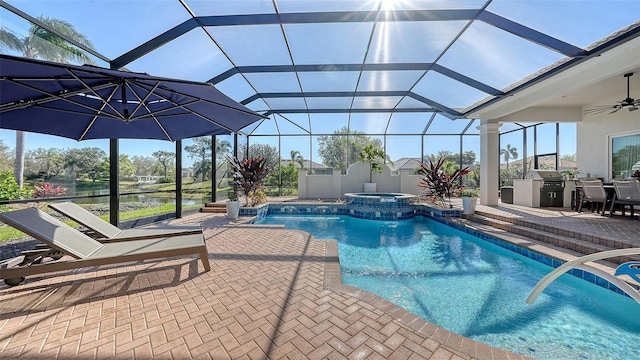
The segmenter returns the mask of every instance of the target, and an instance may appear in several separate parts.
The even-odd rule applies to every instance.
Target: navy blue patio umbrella
[[[228,97],[215,88],[212,84],[151,76],[147,74],[113,70],[87,65],[70,65],[0,54],[0,128],[54,135],[77,140],[100,139],[155,139],[173,141],[193,137],[234,133],[263,117]]]

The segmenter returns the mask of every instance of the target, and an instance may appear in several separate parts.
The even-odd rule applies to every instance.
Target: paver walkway
[[[201,263],[194,257],[178,257],[160,261],[150,261],[82,269],[77,271],[30,277],[25,284],[12,288],[0,287],[0,358],[48,359],[56,357],[67,359],[147,359],[152,357],[162,359],[282,359],[519,359],[523,358],[459,336],[426,322],[371,294],[340,284],[336,241],[316,240],[304,232],[274,228],[224,227],[227,219],[211,214],[197,214],[183,218],[180,222],[203,222],[213,270],[204,274]]]

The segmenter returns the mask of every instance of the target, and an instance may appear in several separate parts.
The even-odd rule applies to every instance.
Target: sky
[[[66,20],[91,39],[97,51],[109,58],[113,59],[191,17],[178,0],[105,0],[101,1],[59,0],[7,0],[10,4],[34,16],[42,15]],[[286,48],[290,48],[297,63],[342,63],[361,62],[363,51],[355,40],[369,36],[370,28],[365,23],[339,25],[297,24],[285,25],[289,43],[271,35],[281,32],[278,25],[208,28],[211,33],[238,65],[291,63]],[[553,36],[578,47],[585,47],[636,20],[640,11],[639,0],[495,0],[486,8],[491,12]],[[502,88],[562,58],[560,54],[517,37],[481,22],[475,22],[437,63],[497,88]],[[126,65],[127,69],[154,75],[205,81],[231,68],[232,64],[213,44],[203,29],[195,29]],[[432,62],[465,22],[429,22],[379,26],[367,59],[397,61],[400,51],[405,61]],[[430,72],[411,90],[453,108],[467,106],[483,98],[486,94],[435,72]],[[389,116],[353,114],[349,120],[344,114],[312,115],[311,123],[306,116],[286,116],[308,132],[328,133],[348,123],[356,130],[380,134],[385,128]],[[208,1],[184,0],[198,16],[273,12],[272,2],[265,0]],[[280,0],[278,4],[282,12],[313,10],[336,11],[355,9],[374,10],[378,1],[298,1]],[[358,74],[321,72],[301,74],[300,81],[305,91],[323,91],[326,83],[352,90]],[[300,91],[295,76],[279,74],[248,74],[249,78],[260,92]],[[374,90],[381,86],[392,89],[404,87],[406,83],[415,81],[421,72],[407,72],[401,76],[389,73],[378,76],[364,73],[361,82],[362,90]],[[47,146],[64,148],[95,145],[108,151],[108,141],[77,142],[38,134],[28,134],[27,149]],[[400,9],[424,6],[463,8],[480,8],[485,2],[480,0],[414,1],[386,1],[385,7]],[[387,137],[387,149],[392,159],[420,156],[421,140],[399,136]],[[401,134],[421,132],[430,115],[396,114],[389,125],[390,131]],[[122,153],[148,155],[157,150],[173,151],[174,145],[168,142],[144,140],[138,141],[120,140]],[[297,137],[282,142],[282,156],[286,159],[291,150],[298,150],[307,158],[319,161],[316,139]],[[219,89],[237,101],[256,93],[241,76],[236,75],[216,85]],[[431,149],[459,151],[458,143],[447,137],[425,139],[425,153],[435,153]],[[27,22],[1,8],[2,24],[20,34],[28,29]],[[303,132],[282,118],[264,123],[255,134],[272,132],[276,122],[283,133]],[[429,133],[458,133],[460,124],[446,120],[434,122],[438,127]],[[416,39],[412,36],[400,41],[389,41],[394,35],[421,33],[420,39],[431,47],[413,50]],[[0,139],[7,145],[14,147],[14,132],[0,129]],[[256,137],[251,140],[277,145],[277,137]],[[260,100],[247,105],[254,110],[264,110],[265,103]],[[364,104],[385,99],[364,98],[356,100]],[[561,148],[570,148],[575,139],[567,139]],[[270,105],[277,107],[280,99],[267,99]],[[465,145],[478,153],[473,144]]]

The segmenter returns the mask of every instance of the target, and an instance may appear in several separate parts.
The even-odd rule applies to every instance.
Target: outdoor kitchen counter
[[[576,188],[576,184],[577,180],[566,180],[565,179],[564,184],[563,207],[567,207],[572,208],[575,206]]]
[[[540,207],[540,191],[543,182],[541,180],[523,179],[514,179],[513,182],[514,187],[513,192],[513,204],[531,207]]]
[[[570,190],[568,196],[565,196],[565,182],[561,174],[557,170],[537,169],[528,170],[521,181],[514,179],[514,204],[532,207],[559,207],[570,206],[571,201]]]
[[[544,181],[540,179],[513,179],[513,204],[531,207],[541,207],[541,197]],[[564,191],[562,195],[562,200],[559,199],[556,206],[571,207],[576,188],[575,181],[571,180],[563,180]],[[542,202],[542,206],[545,207],[544,202]]]

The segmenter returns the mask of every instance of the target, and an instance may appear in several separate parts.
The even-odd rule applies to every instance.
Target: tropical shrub
[[[380,162],[384,161],[385,155],[384,151],[382,149],[374,147],[374,144],[367,144],[362,150],[359,154],[359,159],[361,162],[365,162],[369,164],[370,176],[369,182],[372,183],[372,174],[375,172],[382,172],[382,168]]]
[[[30,196],[31,194],[30,190],[20,188],[12,172],[8,170],[0,173],[0,200],[15,200]]]
[[[254,206],[268,202],[267,201],[267,196],[263,190],[262,189],[258,189],[251,192],[250,197],[252,201],[252,206]]]
[[[276,169],[272,169],[264,182],[265,186],[265,190],[267,194],[276,196],[281,195],[286,196],[297,195],[298,183],[298,173],[299,171],[297,167],[294,163],[290,162],[287,166],[280,166],[278,172]]]
[[[262,184],[269,174],[270,170],[266,164],[266,159],[263,157],[255,158],[251,158],[240,160],[236,158],[228,157],[228,160],[234,170],[233,173],[233,179],[234,189],[244,194],[245,198],[245,206],[251,206],[249,200],[250,195],[255,191],[261,188]]]
[[[232,189],[227,192],[229,202],[230,201],[236,201],[238,200],[238,196],[237,192],[233,189]]]
[[[464,187],[460,182],[463,176],[470,172],[469,167],[448,169],[445,165],[446,159],[442,157],[435,162],[431,161],[428,163],[421,163],[417,173],[420,177],[418,187],[422,189],[424,194],[435,203],[443,207],[451,208],[451,196],[457,192],[461,191]]]
[[[478,188],[465,188],[460,191],[460,196],[465,197],[479,197],[480,192]]]
[[[33,198],[47,198],[65,195],[67,189],[58,185],[59,186],[54,186],[50,183],[47,183],[43,181],[42,182],[34,184],[34,189],[32,194]]]

